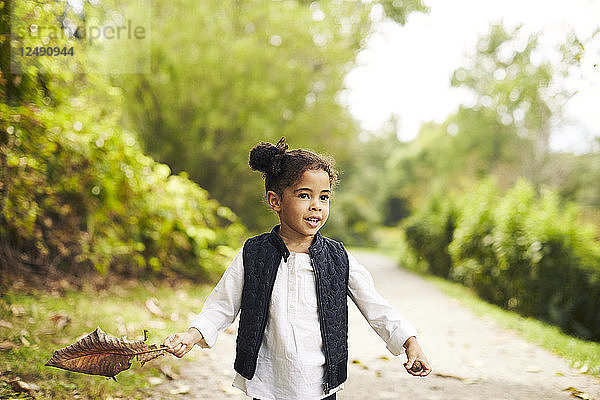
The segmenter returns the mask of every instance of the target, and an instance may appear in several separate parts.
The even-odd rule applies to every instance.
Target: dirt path
[[[426,378],[415,378],[408,375],[402,367],[403,358],[394,358],[385,348],[383,341],[373,332],[354,305],[350,303],[350,354],[349,379],[337,397],[342,400],[375,399],[487,399],[573,399],[571,392],[564,390],[571,387],[586,393],[590,399],[600,400],[600,381],[576,371],[564,360],[500,327],[492,320],[478,317],[419,277],[398,268],[392,260],[383,256],[369,253],[353,253],[373,274],[378,291],[418,328],[420,336],[419,340],[433,366],[434,373]],[[215,347],[210,351],[193,350],[189,361],[182,360],[181,379],[157,386],[156,399],[178,398],[193,399],[247,399],[238,390],[231,387],[236,332],[231,328],[220,336]]]

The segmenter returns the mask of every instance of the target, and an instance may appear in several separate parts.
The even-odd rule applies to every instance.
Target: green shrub
[[[181,274],[194,279],[212,279],[218,275],[240,245],[245,232],[236,215],[209,197],[207,192],[189,180],[185,174],[173,175],[167,165],[157,163],[143,154],[134,133],[121,129],[124,96],[121,89],[112,85],[109,76],[90,72],[98,59],[97,50],[86,40],[70,38],[64,43],[75,48],[74,57],[31,57],[11,58],[10,47],[39,46],[39,38],[16,34],[0,51],[0,158],[0,266],[2,272],[17,265],[31,265],[42,274],[56,266],[76,272],[81,269],[140,274],[146,273]],[[42,13],[40,2],[24,1],[20,2],[0,2],[0,26],[53,26],[60,30],[60,18],[68,19],[84,27],[86,21],[111,10],[92,6],[84,15],[67,4],[45,5]]]
[[[411,217],[404,224],[406,242],[414,249],[417,256],[420,260],[423,260],[428,267],[429,271],[435,275],[447,278],[452,266],[452,261],[448,252],[448,246],[452,240],[454,232],[456,220],[456,210],[452,201],[448,198],[441,195],[432,197],[427,206]]]
[[[581,225],[579,212],[573,204],[563,202],[555,192],[543,191],[539,196],[528,182],[521,180],[501,197],[493,180],[481,182],[473,191],[455,199],[439,197],[412,217],[405,228],[408,242],[416,252],[427,260],[429,272],[460,282],[472,288],[483,298],[500,306],[548,321],[582,337],[600,340],[600,247],[594,227]],[[455,221],[456,227],[452,233],[447,228],[451,225],[449,221]]]
[[[530,209],[527,218],[523,220],[524,230],[529,233],[524,239],[527,257],[530,262],[531,270],[527,287],[519,298],[516,308],[525,313],[541,317],[583,337],[600,340],[600,244],[595,240],[596,234],[594,227],[584,225],[578,222],[579,212],[573,204],[562,204],[556,193],[546,192],[535,206]]]
[[[188,180],[185,174],[171,175],[168,166],[157,163],[143,154],[133,134],[121,130],[115,115],[94,108],[73,110],[29,105],[13,107],[1,103],[0,142],[1,183],[0,234],[5,245],[19,253],[20,261],[30,264],[74,269],[94,267],[104,273],[110,268],[120,272],[133,273],[156,271],[166,274],[177,273],[196,279],[211,279],[216,277],[241,243],[244,229],[232,212],[208,197],[207,192]]]
[[[494,226],[492,211],[498,202],[499,196],[497,189],[493,181],[484,181],[476,189],[457,200],[457,227],[448,247],[448,251],[452,258],[451,263],[452,267],[449,276],[451,280],[455,280],[475,289],[481,297],[489,301],[497,303],[499,299],[497,288],[500,278],[493,247],[492,233]]]

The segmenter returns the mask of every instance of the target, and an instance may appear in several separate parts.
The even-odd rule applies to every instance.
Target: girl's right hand
[[[163,345],[167,346],[166,350],[179,358],[181,358],[186,354],[197,344],[203,341],[203,337],[199,331],[194,328],[190,328],[187,332],[181,333],[177,333],[170,335],[164,340]]]

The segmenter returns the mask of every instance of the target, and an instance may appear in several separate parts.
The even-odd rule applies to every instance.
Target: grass
[[[570,361],[573,366],[600,379],[600,343],[583,340],[567,334],[557,327],[536,319],[522,316],[517,313],[506,310],[482,300],[470,289],[460,284],[448,281],[438,277],[430,276],[425,276],[426,279],[434,284],[448,295],[457,299],[464,305],[473,311],[478,316],[487,316],[492,318],[505,328],[516,331],[527,340],[540,346]]]
[[[24,393],[18,394],[11,388],[10,381],[17,378],[26,383],[35,385],[34,396],[38,398],[67,399],[77,398],[82,399],[138,399],[148,397],[152,387],[147,379],[152,376],[161,377],[159,365],[168,364],[176,371],[181,362],[170,355],[156,359],[142,367],[135,364],[128,370],[117,375],[118,383],[100,376],[87,375],[44,366],[55,350],[67,346],[99,326],[106,332],[118,337],[126,336],[131,340],[143,339],[143,329],[149,329],[147,344],[160,344],[168,334],[186,330],[190,317],[189,313],[198,312],[211,287],[206,285],[200,286],[183,283],[174,288],[169,285],[155,285],[149,282],[121,281],[106,289],[98,290],[91,286],[78,290],[68,288],[63,291],[50,293],[39,291],[27,294],[17,291],[9,291],[0,298],[0,341],[2,345],[0,352],[0,398],[31,398]],[[151,298],[160,307],[160,312],[151,313],[145,304]]]

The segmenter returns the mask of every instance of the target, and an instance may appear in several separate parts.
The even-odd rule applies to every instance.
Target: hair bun
[[[262,142],[253,147],[250,153],[249,162],[249,166],[254,170],[262,172],[265,174],[276,175],[280,172],[281,160],[283,156],[288,148],[288,146],[285,142],[285,137],[282,137],[276,146],[267,142]]]

